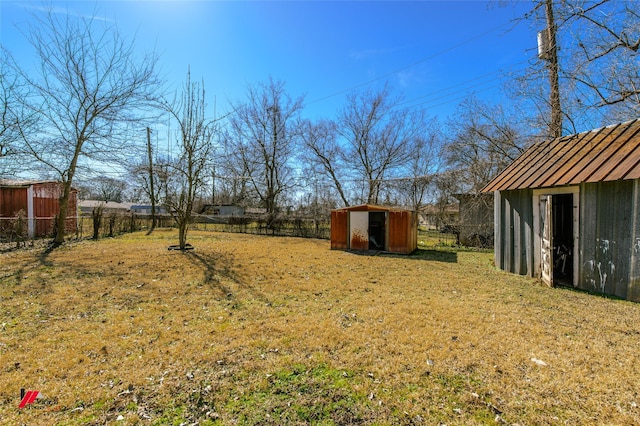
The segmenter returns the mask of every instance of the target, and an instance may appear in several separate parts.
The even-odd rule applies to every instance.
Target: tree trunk
[[[100,207],[97,207],[92,210],[93,230],[93,234],[92,239],[94,240],[98,240],[99,238],[99,233],[101,225],[102,213],[102,207],[98,206]]]
[[[63,191],[62,195],[59,199],[59,212],[56,218],[56,232],[55,237],[53,243],[54,246],[59,246],[63,244],[65,239],[66,226],[66,222],[68,211],[68,207],[71,189],[71,182],[72,181],[68,180],[63,183]]]
[[[149,179],[149,187],[151,207],[151,211],[152,223],[147,235],[150,235],[154,230],[157,225],[156,208],[156,199],[154,183],[153,159],[151,141],[150,137],[151,133],[151,129],[147,126],[147,149],[149,165],[148,169]]]
[[[186,246],[187,234],[187,229],[188,221],[189,220],[185,219],[180,221],[179,226],[179,244],[180,250],[185,250]]]

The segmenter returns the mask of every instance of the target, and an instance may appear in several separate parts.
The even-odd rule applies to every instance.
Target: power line
[[[477,76],[473,78],[448,87],[443,88],[409,100],[400,101],[397,105],[399,106],[411,103],[418,100],[431,97],[441,93],[445,93],[451,90],[459,87],[466,86],[470,83],[478,81],[479,83],[451,93],[453,94],[458,93],[463,90],[473,89],[473,88],[501,79],[500,74],[512,68],[522,64],[527,63],[529,59],[524,60],[505,66],[494,71]],[[446,94],[435,99],[441,99],[447,96]],[[484,80],[488,77],[491,77],[487,80]]]
[[[333,93],[317,99],[312,100],[306,103],[305,106],[326,100],[353,90],[391,76],[399,72],[410,68],[449,52],[457,48],[483,37],[501,28],[505,27],[509,23],[503,23],[486,31],[435,53],[422,58],[417,61],[394,70],[380,76]]]

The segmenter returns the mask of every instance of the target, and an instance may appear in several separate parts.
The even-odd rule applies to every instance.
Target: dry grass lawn
[[[161,230],[148,237],[141,232],[112,239],[72,243],[48,254],[36,249],[0,253],[0,424],[48,425],[213,424],[584,424],[640,424],[640,305],[563,289],[547,289],[535,281],[495,270],[490,253],[420,250],[412,256],[370,256],[330,250],[328,241],[199,232],[190,234],[195,250],[189,254],[166,250],[178,241],[175,231]],[[39,390],[45,396],[20,411],[20,388]]]

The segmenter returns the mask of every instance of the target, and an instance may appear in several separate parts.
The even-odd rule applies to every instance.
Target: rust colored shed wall
[[[19,210],[23,210],[26,216],[28,212],[29,203],[28,198],[31,192],[33,210],[32,215],[28,219],[33,221],[33,236],[40,237],[53,235],[55,218],[59,211],[59,198],[62,192],[61,184],[54,182],[39,182],[28,185],[22,184],[15,186],[0,186],[0,218],[14,218]],[[75,232],[77,228],[77,191],[73,188],[69,198],[67,217],[65,226],[66,232]],[[3,220],[0,227],[6,228],[14,226],[10,220]]]
[[[415,213],[410,211],[390,211],[388,218],[388,251],[396,253],[412,253],[417,247],[417,223]]]
[[[19,187],[13,188],[5,187],[0,189],[0,217],[4,217],[8,218],[15,217],[18,211],[24,210],[26,216],[27,211],[27,188]]]
[[[387,217],[385,223],[385,251],[396,253],[408,254],[417,249],[417,234],[418,220],[417,213],[409,210],[369,205],[361,205],[331,211],[331,249],[369,250],[369,238],[348,241],[353,233],[353,217],[349,218],[351,214],[356,216],[370,212],[387,212]]]
[[[54,182],[46,182],[44,183],[34,184],[33,189],[34,199],[33,197],[34,211],[34,215],[36,219],[36,235],[40,236],[53,235],[55,218],[59,212],[59,199],[62,195],[62,185]],[[67,217],[65,224],[65,228],[66,232],[75,232],[77,229],[77,191],[72,189],[68,202]]]
[[[341,249],[343,250],[348,248],[347,242],[348,230],[348,212],[344,211],[337,211],[335,210],[331,212],[331,249]]]
[[[407,249],[409,236],[407,232],[408,228],[409,215],[408,212],[389,212],[388,221],[388,251],[404,253]]]

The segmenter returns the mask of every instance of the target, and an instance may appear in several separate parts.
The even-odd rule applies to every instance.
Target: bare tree
[[[395,109],[399,100],[393,98],[388,88],[386,87],[377,92],[370,90],[361,93],[355,92],[348,95],[345,106],[339,114],[337,122],[337,131],[344,140],[343,162],[354,174],[354,178],[362,180],[365,203],[379,204],[384,181],[389,178],[398,177],[397,173],[408,163],[411,153],[412,143],[423,133],[426,123],[424,111],[415,111]]]
[[[96,198],[103,201],[122,202],[125,197],[125,193],[127,189],[127,182],[123,180],[104,176],[94,179],[94,181]]]
[[[151,127],[146,127],[147,145],[147,163],[145,168],[146,173],[145,178],[147,185],[144,186],[148,193],[151,206],[151,213],[152,223],[147,235],[149,235],[153,232],[157,225],[157,213],[156,209],[157,197],[156,187],[155,183],[153,151],[151,141]]]
[[[445,225],[456,225],[451,222],[448,213],[450,206],[456,202],[455,195],[464,192],[466,184],[464,182],[467,177],[467,172],[463,169],[448,168],[438,173],[434,177],[432,182],[434,187],[435,197],[434,203],[436,218],[436,228],[440,229]]]
[[[74,186],[78,191],[79,198],[84,199],[98,200],[108,202],[123,202],[127,196],[128,183],[124,180],[105,176],[101,176],[84,180],[77,179]]]
[[[575,52],[567,57],[570,76],[580,87],[580,92],[590,94],[590,104],[597,108],[606,108],[605,116],[618,116],[621,122],[640,116],[640,38],[640,3],[629,1],[602,0],[596,1],[575,0],[566,3],[569,19],[576,24],[569,27],[567,36],[574,40]]]
[[[314,123],[306,119],[301,125],[302,132],[301,132],[304,145],[303,153],[303,157],[311,174],[319,176],[321,178],[328,178],[333,184],[344,206],[349,206],[349,204],[343,182],[347,175],[344,172],[347,166],[343,165],[343,159],[346,157],[340,144],[338,143],[336,127],[334,122],[324,120]]]
[[[255,198],[249,187],[247,176],[242,165],[239,161],[239,156],[236,155],[233,145],[228,137],[223,137],[224,143],[222,147],[223,151],[218,157],[224,159],[221,163],[216,165],[216,170],[214,175],[215,181],[216,202],[246,206],[254,205],[260,201]]]
[[[147,234],[148,236],[153,232],[157,225],[158,220],[157,215],[157,207],[159,200],[159,191],[160,187],[159,176],[155,169],[156,165],[156,161],[151,140],[152,129],[148,126],[145,130],[146,136],[146,154],[143,160],[138,160],[130,161],[128,165],[128,172],[135,181],[137,186],[137,189],[143,193],[151,206],[151,218],[152,222]]]
[[[234,106],[234,112],[230,118],[230,130],[225,137],[226,152],[228,164],[233,167],[234,175],[245,180],[267,211],[270,223],[274,220],[278,210],[280,201],[286,192],[295,186],[295,170],[292,165],[300,133],[296,125],[298,122],[297,118],[302,108],[302,98],[291,99],[286,92],[283,82],[270,79],[267,83],[248,88],[248,99],[245,103]]]
[[[513,90],[519,100],[528,100],[537,122],[533,126],[550,129],[546,136],[555,137],[558,117],[554,111],[561,107],[563,133],[573,133],[604,124],[609,124],[609,120],[624,121],[637,117],[640,113],[640,66],[638,60],[640,45],[640,2],[609,0],[566,0],[562,1],[536,0],[532,9],[523,19],[532,23],[538,30],[548,29],[540,34],[549,38],[548,50],[543,50],[541,55],[532,60],[528,69],[514,80]],[[557,53],[556,59],[550,58],[549,53]],[[540,83],[547,79],[551,81],[550,85]]]
[[[187,249],[187,235],[197,196],[205,183],[204,178],[207,165],[211,160],[209,157],[212,151],[212,141],[215,131],[215,123],[204,116],[206,107],[204,83],[191,82],[189,71],[181,95],[171,105],[167,104],[167,109],[178,125],[177,136],[177,144],[179,148],[179,156],[168,163],[168,178],[166,202],[170,212],[177,224],[179,232],[179,247],[181,251]]]
[[[27,112],[22,106],[20,100],[27,96],[27,88],[13,69],[8,66],[9,55],[4,49],[0,48],[0,176],[7,176],[15,174],[19,169],[19,154],[21,150],[21,129],[26,132],[31,132],[36,123],[34,117]]]
[[[129,175],[132,180],[133,199],[150,203],[151,207],[151,217],[152,223],[146,235],[151,235],[158,224],[158,217],[159,207],[161,204],[162,194],[166,194],[167,172],[166,168],[170,161],[158,158],[153,149],[151,142],[151,128],[147,127],[145,131],[147,139],[145,155],[132,159],[128,162],[127,169]]]
[[[457,171],[456,179],[447,179],[447,187],[452,188],[452,182],[458,182],[455,191],[476,193],[487,183],[518,156],[527,145],[527,140],[522,137],[520,132],[516,126],[516,120],[504,112],[501,106],[491,106],[474,98],[470,98],[461,104],[458,111],[449,124],[449,139],[443,147],[442,156],[448,167]]]
[[[424,134],[415,138],[412,142],[412,146],[409,159],[405,167],[405,177],[396,181],[396,189],[403,200],[405,205],[416,211],[420,210],[425,204],[431,188],[433,180],[440,168],[441,164],[440,158],[441,138],[437,123],[433,120]]]
[[[27,83],[34,96],[22,100],[29,113],[37,117],[39,124],[39,132],[27,132],[25,128],[20,128],[26,152],[47,171],[55,173],[62,182],[62,194],[59,200],[59,207],[54,244],[58,245],[64,242],[69,197],[76,173],[80,167],[110,162],[127,150],[127,125],[140,119],[135,113],[148,106],[148,101],[159,87],[155,72],[156,57],[152,54],[140,56],[133,48],[133,43],[122,39],[115,27],[89,19],[58,15],[50,10],[44,17],[37,17],[27,36],[35,50],[39,63],[38,74],[31,76],[12,63]]]

